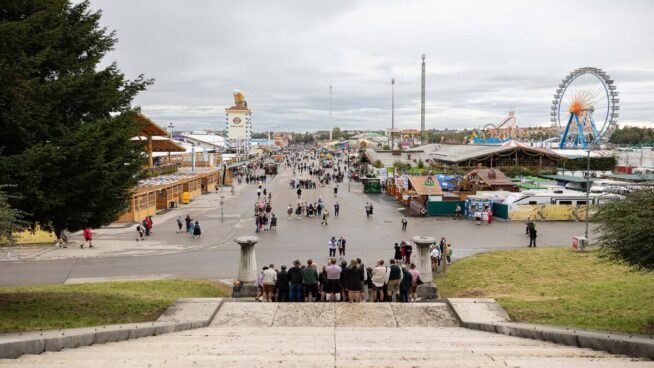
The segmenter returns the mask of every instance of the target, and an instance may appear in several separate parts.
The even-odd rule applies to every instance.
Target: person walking
[[[302,189],[300,188],[298,188],[296,194],[297,192],[298,199],[301,199]]]
[[[186,227],[186,231],[190,236],[192,233],[192,226],[193,228],[192,218],[189,216],[191,215],[187,215],[185,219]]]
[[[181,217],[182,216],[178,216],[176,220],[177,226],[176,234],[177,233],[181,233],[182,231],[183,225],[183,221]]]
[[[279,272],[277,274],[276,288],[277,290],[277,302],[289,302],[289,281],[290,283],[289,274],[287,271],[287,265],[282,265]]]
[[[402,275],[402,279],[400,283],[400,302],[405,303],[409,302],[409,295],[411,291],[412,282],[412,278],[410,273],[408,270],[406,265],[401,265]]]
[[[290,302],[303,302],[303,282],[301,264],[300,260],[295,260],[292,267],[288,270],[288,274],[290,285],[290,294],[289,296]]]
[[[531,227],[533,223],[530,216],[527,220],[526,223],[525,234],[529,235],[530,231],[530,227]]]
[[[336,256],[337,242],[336,238],[333,236],[332,236],[328,243],[329,251],[329,257],[334,257]]]
[[[476,210],[474,213],[474,215],[476,222],[477,225],[481,225],[482,217],[481,211],[480,210]]]
[[[257,191],[257,198],[260,198],[261,196],[261,187],[258,187],[256,191]]]
[[[142,220],[142,224],[145,231],[145,235],[146,237],[150,236],[150,231],[149,220],[147,216]]]
[[[144,229],[142,225],[141,224],[137,224],[136,228],[137,234],[137,244],[139,240],[144,240]]]
[[[413,249],[411,244],[407,242],[405,246],[405,254],[406,254],[405,258],[405,262],[406,264],[410,264],[411,262],[411,256]]]
[[[341,236],[338,241],[337,245],[338,245],[339,256],[342,258],[345,257],[346,253],[345,251],[346,249],[346,239],[342,236]]]
[[[338,193],[338,185],[336,185],[333,190],[334,196],[334,198],[336,198]]]
[[[308,302],[317,301],[319,296],[318,291],[318,280],[319,276],[315,266],[311,258],[307,260],[307,265],[302,271],[302,278],[305,294],[305,301]]]
[[[80,248],[84,248],[84,244],[88,243],[89,247],[91,248],[93,247],[92,242],[92,233],[90,228],[86,227],[83,231],[84,241],[85,239],[84,243],[80,244]]]
[[[536,245],[537,231],[534,223],[532,222],[529,228],[529,247],[536,247]]]
[[[390,265],[388,268],[388,275],[387,290],[389,295],[392,302],[398,302],[400,289],[400,284],[403,276],[401,268],[397,265],[395,259],[390,259]]]
[[[370,206],[369,202],[366,202],[365,209],[367,218],[371,217],[370,216]]]
[[[339,215],[340,205],[337,201],[334,205],[334,213],[335,217],[338,217]]]
[[[271,214],[269,230],[272,231],[276,231],[277,223],[277,218],[274,213]]]
[[[340,295],[341,289],[340,281],[342,269],[337,263],[335,258],[330,258],[329,265],[325,268],[327,279],[326,285],[324,285],[324,291],[328,296],[326,301],[336,302],[336,295]]]
[[[403,216],[401,220],[402,227],[402,231],[406,231],[407,227],[408,221],[406,216]]]
[[[328,226],[329,211],[326,209],[324,209],[322,216],[321,226],[322,225]]]
[[[291,219],[293,212],[293,207],[290,203],[287,208],[287,211],[288,219]]]
[[[447,243],[444,250],[444,261],[446,261],[449,266],[451,263],[451,257],[453,253],[453,251],[452,247],[450,243]]]
[[[201,230],[200,225],[198,221],[195,221],[194,227],[193,230],[193,238],[199,238],[201,235]]]

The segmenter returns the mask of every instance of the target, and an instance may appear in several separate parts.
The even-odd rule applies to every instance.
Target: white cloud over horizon
[[[391,78],[395,78],[396,125],[401,128],[420,128],[420,54],[427,54],[426,128],[472,128],[499,121],[514,107],[520,126],[549,124],[549,111],[555,88],[570,71],[583,66],[596,66],[608,72],[617,85],[621,102],[619,125],[654,126],[654,51],[650,38],[654,33],[654,0],[621,2],[599,1],[466,1],[446,2],[414,1],[255,1],[91,0],[92,7],[103,11],[102,24],[111,30],[116,30],[119,41],[115,51],[106,56],[105,63],[115,61],[130,79],[142,73],[155,79],[155,84],[137,97],[135,103],[161,126],[173,122],[178,129],[224,128],[224,109],[233,103],[232,90],[241,89],[253,111],[254,131],[265,131],[276,125],[278,130],[316,130],[329,128],[329,83],[333,85],[333,125],[348,129],[384,129],[390,126]]]

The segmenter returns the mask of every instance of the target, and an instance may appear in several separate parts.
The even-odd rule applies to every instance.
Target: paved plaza
[[[154,222],[153,235],[144,241],[136,242],[135,225],[127,226],[116,224],[106,228],[94,230],[94,249],[81,249],[74,244],[66,249],[60,249],[49,246],[32,246],[1,248],[0,258],[4,261],[0,270],[0,285],[49,284],[132,278],[186,277],[212,279],[230,279],[236,276],[239,253],[238,245],[232,241],[237,236],[254,234],[254,203],[257,197],[255,184],[235,184],[235,195],[227,187],[224,191],[223,223],[220,214],[220,196],[217,192],[203,195],[190,204],[153,217]],[[410,239],[414,235],[445,236],[452,245],[455,259],[490,250],[526,247],[528,241],[522,222],[495,221],[491,224],[479,226],[469,220],[456,220],[450,217],[409,217],[408,231],[402,233],[400,221],[403,213],[407,213],[400,203],[385,194],[363,194],[360,182],[339,183],[338,198],[333,197],[333,184],[322,188],[303,190],[302,201],[316,202],[321,195],[331,213],[328,226],[320,226],[320,219],[285,215],[287,206],[297,204],[297,195],[288,183],[293,177],[292,169],[281,169],[280,174],[264,185],[272,194],[273,211],[279,219],[277,232],[261,232],[256,235],[261,239],[256,247],[257,259],[260,266],[271,263],[276,265],[290,264],[293,259],[315,258],[320,264],[328,255],[328,240],[333,236],[347,238],[346,258],[361,257],[367,265],[375,260],[392,258],[394,242]],[[572,222],[538,223],[538,246],[569,246],[573,235],[583,234],[585,224]],[[184,233],[176,233],[176,217],[188,215],[202,224],[203,236],[195,240]],[[367,219],[364,208],[366,202],[374,203],[374,215]],[[340,205],[340,216],[334,216],[333,205],[337,200]],[[81,234],[75,234],[72,242],[81,243]]]

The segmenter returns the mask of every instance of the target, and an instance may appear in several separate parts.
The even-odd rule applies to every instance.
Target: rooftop
[[[584,183],[588,180],[587,179],[583,177],[568,175],[540,175],[540,177],[548,179],[555,180],[561,182],[567,182]],[[593,178],[588,179],[591,181],[598,180],[594,178]]]
[[[512,146],[506,147],[495,145],[490,145],[462,144],[458,145],[452,144],[429,144],[402,151],[401,155],[395,156],[390,152],[378,152],[373,149],[369,148],[366,152],[371,161],[380,160],[384,166],[392,166],[395,161],[400,161],[405,162],[409,160],[407,155],[411,155],[411,161],[416,160],[434,160],[449,163],[456,163],[477,158],[481,158],[493,154],[513,152],[519,150],[534,154],[544,154],[552,158],[557,159],[562,157],[553,151],[545,148]]]
[[[637,174],[615,173],[609,173],[611,174],[606,174],[605,177],[613,178],[618,179],[629,181],[635,181],[639,182],[650,181],[654,181],[654,174],[641,174],[635,173]]]
[[[437,179],[433,174],[428,176],[410,176],[408,177],[411,187],[416,191],[418,195],[442,195],[443,193]]]

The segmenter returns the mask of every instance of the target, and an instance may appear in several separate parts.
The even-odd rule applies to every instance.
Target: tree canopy
[[[8,197],[3,190],[6,188],[0,187],[0,245],[6,243],[13,244],[13,234],[15,230],[20,230],[23,224],[22,219],[23,215],[20,211],[13,208],[9,205]]]
[[[600,247],[600,254],[602,258],[618,262],[640,269],[654,270],[654,238],[651,231],[654,227],[654,218],[651,213],[654,206],[654,189],[650,188],[635,191],[629,194],[622,200],[617,200],[601,205],[597,213],[592,217],[593,221],[599,224],[598,228],[601,229],[601,234],[595,244]]]
[[[650,128],[627,127],[623,127],[614,131],[611,135],[609,139],[609,143],[620,144],[629,144],[633,145],[642,144],[650,144],[654,143],[654,129]]]
[[[129,140],[140,130],[134,118],[136,111],[131,104],[134,96],[152,82],[140,76],[134,80],[127,80],[115,63],[101,68],[100,61],[116,44],[116,35],[99,26],[101,12],[91,11],[88,0],[73,5],[69,0],[6,0],[0,6],[0,86],[0,148],[0,184],[9,184],[10,205],[24,212],[27,222],[60,231],[65,228],[74,231],[87,226],[96,227],[112,222],[126,207],[126,201],[142,162],[141,148]]]

